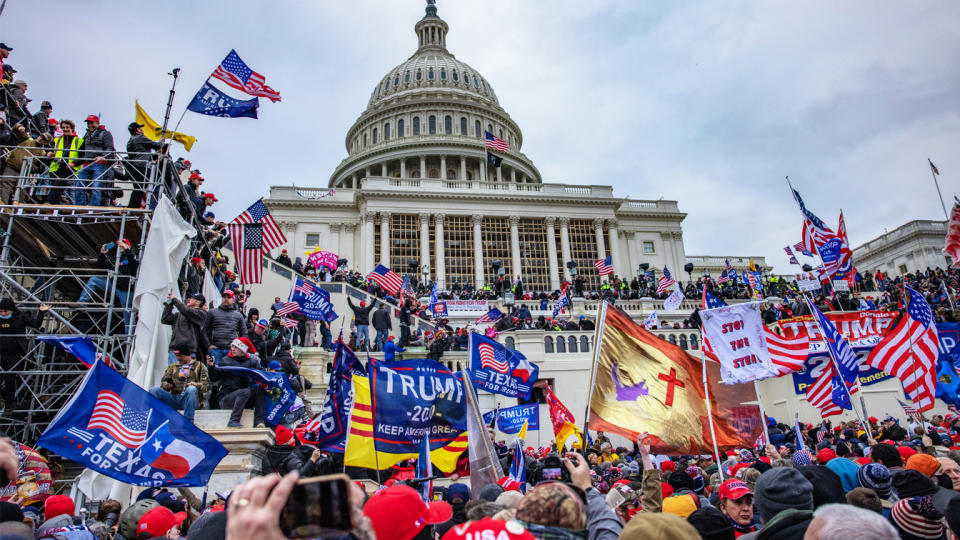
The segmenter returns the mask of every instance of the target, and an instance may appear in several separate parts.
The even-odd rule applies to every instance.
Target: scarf
[[[730,524],[733,528],[736,536],[738,537],[741,535],[754,532],[758,529],[751,523],[750,525],[741,525],[734,520],[730,517],[724,514]]]

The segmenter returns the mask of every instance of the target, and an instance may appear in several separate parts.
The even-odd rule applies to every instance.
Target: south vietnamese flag
[[[204,452],[198,447],[185,441],[175,438],[170,432],[169,423],[166,422],[157,428],[147,441],[141,446],[141,458],[153,467],[167,470],[177,479],[187,476],[192,468],[204,459]]]

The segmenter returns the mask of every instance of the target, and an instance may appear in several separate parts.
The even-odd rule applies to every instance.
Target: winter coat
[[[112,134],[101,125],[91,132],[88,130],[84,137],[82,157],[85,157],[88,162],[92,162],[95,157],[102,156],[109,158],[109,155],[115,152],[114,142]]]
[[[228,307],[223,303],[215,309],[209,311],[207,317],[205,330],[208,332],[211,344],[218,349],[228,349],[233,340],[239,337],[246,337],[246,325],[243,317],[234,305]]]
[[[385,306],[381,306],[381,308],[373,312],[372,320],[373,326],[376,330],[392,330],[392,323],[389,311]]]
[[[320,473],[318,465],[307,458],[294,446],[273,444],[267,451],[262,461],[261,475],[268,475],[276,472],[281,475],[285,475],[292,471],[298,471],[301,477],[306,477],[315,476]]]
[[[102,253],[98,254],[98,262],[101,267],[106,269],[113,270],[116,265],[116,255],[119,251],[119,258],[118,275],[116,283],[117,290],[133,293],[130,280],[135,278],[137,274],[139,266],[139,262],[134,256],[130,249],[121,251],[118,247],[111,250],[106,254]]]
[[[38,311],[35,316],[31,317],[18,309],[14,309],[10,319],[0,319],[0,357],[6,365],[10,365],[21,358],[28,348],[28,338],[15,336],[26,334],[26,328],[39,328],[46,313],[42,311]]]
[[[203,330],[207,317],[207,311],[199,308],[192,308],[188,307],[177,299],[173,298],[170,303],[165,304],[161,317],[161,323],[173,326],[170,344],[170,350],[185,350],[197,354],[198,358],[202,358],[205,354],[209,345]],[[175,306],[178,313],[172,312]]]
[[[228,372],[220,370],[216,365],[209,367],[209,376],[211,381],[220,381],[220,390],[219,395],[222,397],[227,395],[234,391],[250,387],[251,383],[248,375]],[[220,367],[242,367],[252,369],[260,369],[260,360],[258,356],[248,354],[241,358],[236,358],[229,355],[222,358]]]
[[[350,297],[348,296],[347,300],[349,307],[353,310],[355,319],[356,325],[369,325],[369,315],[373,307],[372,305],[363,307],[354,305]]]

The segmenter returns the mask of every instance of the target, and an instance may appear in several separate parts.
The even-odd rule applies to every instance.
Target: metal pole
[[[708,414],[708,419],[715,457],[718,468],[718,472],[721,482],[724,482],[723,469],[721,462],[718,445],[715,433],[714,423],[712,415],[712,409],[710,401],[709,387],[706,369],[706,359],[703,352],[703,348],[701,346],[700,356],[702,371],[702,381],[704,386],[706,406]]]
[[[581,450],[585,451],[588,432],[588,426],[590,414],[592,397],[596,378],[596,373],[602,342],[603,328],[608,304],[606,300],[601,300],[601,305],[596,325],[594,345],[594,357],[591,366],[591,370],[589,384],[589,390],[585,408],[585,415],[583,423],[583,437]]]
[[[762,422],[763,431],[767,444],[771,443],[768,430],[768,423],[759,388],[758,382],[754,379],[753,384],[757,397],[758,405],[760,410]],[[708,403],[708,410],[709,408],[709,401]]]
[[[173,76],[173,83],[169,92],[168,99],[161,134],[161,144],[165,142],[168,124],[175,94],[175,87],[179,76],[180,68],[175,68],[168,74]]]
[[[945,217],[949,222],[949,216],[945,206],[944,199],[943,199],[939,184],[937,177],[937,174],[930,158],[928,158],[928,162],[930,165],[931,174],[933,178],[941,204]]]

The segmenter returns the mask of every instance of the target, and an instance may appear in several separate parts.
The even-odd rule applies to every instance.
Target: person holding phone
[[[100,267],[110,270],[118,269],[114,292],[115,296],[125,308],[129,307],[133,292],[132,284],[138,272],[139,262],[132,253],[130,240],[124,238],[115,243],[111,242],[103,245],[100,250],[98,257],[98,263]],[[93,301],[96,294],[104,293],[99,303],[109,302],[108,285],[115,283],[108,276],[94,276],[88,279],[77,302],[82,304]],[[132,314],[124,311],[124,320],[127,333],[131,333]]]

